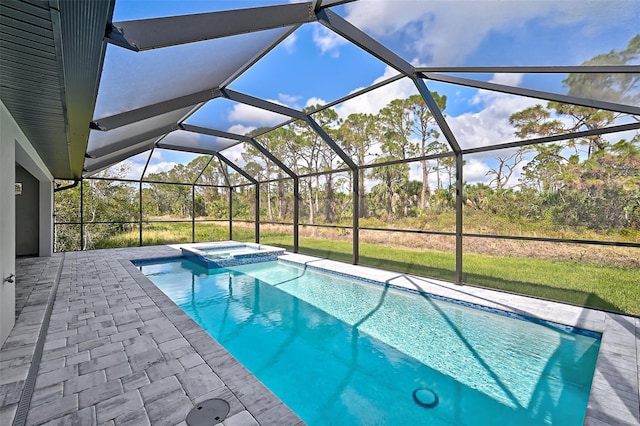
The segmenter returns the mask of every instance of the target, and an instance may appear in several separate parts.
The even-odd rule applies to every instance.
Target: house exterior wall
[[[0,114],[0,235],[0,279],[15,273],[15,146],[16,127],[15,122],[2,103]],[[0,285],[0,343],[4,343],[15,322],[15,284],[4,281]]]
[[[40,201],[39,222],[39,256],[51,256],[53,249],[52,241],[53,235],[53,177],[4,104],[0,100],[0,277],[3,281],[0,285],[0,345],[5,341],[15,322],[15,278],[13,283],[3,280],[15,272],[16,241],[15,166],[19,164],[39,181],[39,197]]]

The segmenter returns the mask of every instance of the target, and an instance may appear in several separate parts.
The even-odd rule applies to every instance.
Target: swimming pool
[[[543,324],[514,319],[384,286],[378,286],[281,261],[210,270],[188,261],[177,260],[163,263],[141,262],[140,268],[155,284],[309,424],[432,424],[437,425],[460,424],[582,424],[600,342],[596,335],[572,333]]]

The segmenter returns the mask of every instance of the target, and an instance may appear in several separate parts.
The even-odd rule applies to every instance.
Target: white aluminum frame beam
[[[578,138],[615,133],[640,129],[640,122],[602,128],[592,129],[584,131],[575,132],[524,140],[473,148],[463,149],[462,152],[464,155],[484,152],[489,152],[498,150],[553,142]]]
[[[200,104],[221,96],[221,92],[217,87],[175,98],[150,105],[131,110],[94,120],[90,124],[90,128],[94,130],[107,131],[166,113],[191,106],[195,109]]]
[[[552,74],[584,73],[585,74],[594,73],[599,74],[603,73],[607,74],[628,73],[640,73],[640,65],[576,65],[572,66],[499,66],[495,67],[485,66],[478,66],[462,67],[458,66],[448,67],[444,66],[416,67],[416,72],[421,73],[488,73],[492,74],[509,73],[525,73],[533,74],[537,73]]]
[[[461,153],[461,148],[455,136],[449,126],[442,112],[438,106],[430,91],[422,79],[414,77],[413,80],[420,94],[432,113],[433,117],[451,148],[456,153]]]
[[[414,75],[414,67],[409,63],[395,53],[378,42],[334,12],[329,9],[322,9],[317,13],[318,21],[331,30],[375,57],[407,76]]]
[[[172,124],[148,131],[139,135],[133,136],[87,152],[87,156],[90,158],[99,158],[121,150],[147,140],[160,137],[179,129],[178,124],[172,122]]]
[[[237,134],[218,130],[214,129],[208,128],[183,123],[178,126],[180,130],[212,136],[222,138],[235,140],[243,142],[250,142],[251,138],[247,136]]]
[[[83,177],[87,177],[96,173],[108,167],[133,156],[141,153],[151,149],[155,147],[154,141],[149,143],[135,148],[113,157],[106,158],[102,160],[98,159],[93,164],[87,165],[85,161],[85,164]]]
[[[573,96],[564,95],[548,92],[505,85],[452,76],[430,73],[419,73],[419,76],[429,80],[436,81],[498,92],[517,95],[532,98],[583,106],[592,108],[612,111],[636,115],[640,115],[640,107],[596,100]]]
[[[108,42],[133,51],[141,51],[218,38],[284,27],[316,21],[313,2],[300,3],[232,10],[177,16],[117,22],[111,24],[108,28],[106,38]]]
[[[291,178],[297,179],[295,178],[299,177],[288,167],[279,159],[276,157],[268,150],[258,141],[256,139],[250,138],[249,143],[257,149],[271,161],[275,164],[282,170]]]
[[[230,100],[255,107],[289,117],[300,119],[304,120],[306,116],[303,112],[278,104],[258,98],[229,89],[221,89],[222,96]]]
[[[181,124],[180,127],[182,130],[218,137],[235,140],[251,144],[276,165],[292,178],[296,178],[298,176],[292,171],[261,144],[253,138],[247,136],[235,134],[223,131],[186,124]],[[228,147],[224,149],[231,148]]]
[[[201,154],[208,155],[214,155],[218,152],[214,150],[210,150],[203,148],[198,148],[184,147],[179,145],[163,143],[162,141],[159,142],[154,145],[160,149],[164,149],[189,153]]]
[[[258,186],[259,182],[254,178],[248,174],[241,168],[219,152],[218,151],[215,155],[217,156],[219,160],[220,160],[232,168],[238,173],[248,180],[252,184]]]

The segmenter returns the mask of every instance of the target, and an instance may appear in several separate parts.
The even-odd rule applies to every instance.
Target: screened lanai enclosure
[[[103,10],[91,19],[107,21],[105,40],[88,48],[100,76],[91,122],[77,133],[86,137],[70,148],[76,155],[69,168],[55,170],[55,251],[225,240],[252,241],[337,260],[640,315],[640,5],[633,1],[555,2],[315,1],[280,4],[269,1],[241,2],[104,2]]]

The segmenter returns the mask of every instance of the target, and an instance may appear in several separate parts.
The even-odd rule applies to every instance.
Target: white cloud
[[[314,25],[312,37],[315,44],[320,49],[322,54],[329,53],[333,57],[339,57],[339,47],[346,44],[346,40],[336,34],[322,25]]]
[[[246,126],[241,124],[237,124],[230,127],[227,131],[234,134],[241,135],[246,135],[252,131],[256,129],[256,127],[254,126]]]
[[[140,163],[134,161],[130,158],[122,161],[106,168],[95,174],[97,175],[95,176],[111,178],[139,179],[146,163]],[[148,151],[146,154],[148,155]]]
[[[391,101],[395,99],[401,99],[406,98],[416,93],[416,88],[412,81],[408,79],[402,79],[349,100],[335,107],[335,109],[341,118],[345,118],[354,113],[369,113],[373,114],[377,113]],[[384,74],[375,80],[372,85],[398,74],[393,68],[387,67]],[[351,92],[352,93],[362,89],[360,88]]]
[[[242,154],[246,149],[245,143],[241,142],[222,150],[219,152],[228,159],[241,167],[245,166],[245,162],[242,158]],[[240,125],[234,125],[227,130],[228,132],[243,135],[245,135],[256,129],[252,127]]]
[[[494,74],[493,78],[489,81],[492,83],[505,85],[512,86],[520,86],[524,75],[520,73],[500,73],[498,74]]]
[[[490,169],[489,165],[479,159],[471,158],[467,159],[463,169],[463,177],[465,182],[472,184],[480,182],[484,183],[488,183],[491,179],[491,177],[487,176],[487,173]]]
[[[324,100],[324,99],[316,97],[313,97],[308,99],[305,105],[305,108],[312,106],[319,105],[324,105],[328,102]]]
[[[161,162],[155,163],[151,162],[147,168],[146,174],[149,175],[148,174],[164,172],[168,171],[175,167],[178,163],[174,162],[167,162],[163,161]]]
[[[244,142],[231,147],[220,152],[225,157],[241,167],[245,165],[245,161],[242,158],[242,154],[245,150]]]
[[[290,34],[282,43],[283,46],[287,53],[291,54],[295,52],[295,49],[297,40],[297,36],[294,32],[294,34]]]
[[[292,108],[298,108],[298,103],[301,99],[301,96],[290,95],[281,93],[278,96],[279,103],[281,103],[286,106],[288,106]]]
[[[152,155],[151,161],[155,160],[157,161],[161,161],[165,158],[164,157],[163,151],[156,149],[154,149],[154,150],[151,155]]]
[[[346,19],[367,33],[387,44],[400,41],[417,55],[416,61],[436,65],[460,65],[492,34],[513,35],[514,43],[521,43],[518,37],[529,22],[555,29],[559,27],[579,24],[584,36],[604,35],[613,22],[619,23],[624,18],[631,26],[633,21],[629,17],[638,6],[632,1],[620,1],[616,2],[596,1],[587,2],[542,0],[510,2],[496,1],[402,1],[361,0],[346,5]],[[329,36],[321,38],[323,51],[340,46]]]
[[[482,107],[479,112],[465,113],[454,117],[448,116],[447,121],[458,141],[463,148],[479,147],[508,142],[515,140],[514,129],[509,122],[509,118],[513,113],[545,101],[488,91],[480,90],[468,103]],[[495,76],[493,82],[516,85],[520,82],[520,77],[510,76],[506,78]]]
[[[228,116],[229,121],[258,127],[263,126],[272,126],[287,120],[285,116],[244,104],[235,104]],[[271,100],[271,102],[282,104],[281,102]]]
[[[401,34],[408,38],[408,46],[428,63],[453,65],[462,63],[464,59],[479,46],[482,41],[490,32],[515,25],[519,25],[523,18],[532,15],[525,7],[515,9],[515,14],[501,2],[465,2],[463,7],[457,2],[412,2],[403,6],[395,2],[357,2],[347,6],[347,19],[363,30],[377,37],[396,37]]]
[[[129,160],[124,161],[127,173],[125,174],[124,178],[129,179],[140,179],[142,173],[144,168],[144,164],[137,163],[133,161]]]

